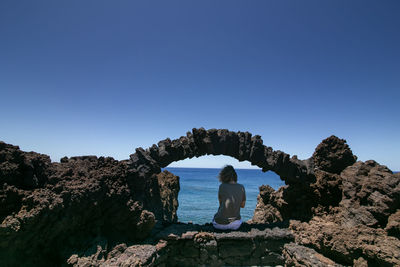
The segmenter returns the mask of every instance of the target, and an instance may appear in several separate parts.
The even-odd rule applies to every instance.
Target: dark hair
[[[220,182],[227,183],[232,181],[237,182],[237,176],[236,172],[233,167],[234,166],[229,165],[225,165],[221,171],[220,172],[218,177]]]

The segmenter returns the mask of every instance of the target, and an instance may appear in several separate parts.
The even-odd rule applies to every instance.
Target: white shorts
[[[236,230],[241,226],[242,222],[242,220],[240,219],[238,220],[236,220],[230,223],[225,225],[216,223],[215,220],[212,221],[213,227],[217,229],[224,230]]]

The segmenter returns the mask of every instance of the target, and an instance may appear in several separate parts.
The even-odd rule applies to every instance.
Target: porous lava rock
[[[301,161],[294,156],[291,160],[298,163],[307,166],[308,172],[307,179],[294,179],[280,176],[286,182],[286,186],[281,187],[276,191],[268,186],[264,186],[260,187],[260,193],[258,197],[257,206],[252,221],[254,223],[263,223],[286,222],[291,219],[305,221],[310,220],[312,216],[326,212],[332,207],[337,206],[342,198],[342,180],[337,173],[354,163],[356,159],[345,140],[331,135],[329,138],[323,140],[317,147],[313,155],[310,159]]]
[[[319,267],[342,267],[343,265],[338,264],[332,260],[322,255],[314,250],[314,249],[293,243],[289,243],[284,245],[283,254],[285,258],[285,266],[296,266]]]
[[[283,264],[299,266],[325,265],[386,266],[400,265],[399,223],[400,197],[400,175],[392,173],[388,168],[373,161],[358,162],[344,139],[332,136],[322,141],[311,158],[302,160],[264,145],[260,136],[245,132],[233,132],[226,129],[195,129],[185,135],[173,140],[167,138],[146,149],[140,147],[126,160],[118,161],[108,157],[89,156],[62,158],[60,163],[52,162],[48,156],[32,152],[23,152],[18,147],[0,142],[0,262],[6,266],[50,266],[68,264],[79,266],[97,265],[172,266],[207,264],[219,266],[224,264],[235,265],[256,264],[260,265]],[[228,155],[241,161],[246,160],[266,171],[275,171],[286,184],[276,191],[268,186],[261,186],[254,217],[237,232],[221,235],[209,225],[199,226],[184,225],[177,223],[176,211],[178,206],[179,177],[161,169],[175,161],[204,155]],[[270,231],[276,226],[280,227],[271,235]],[[241,255],[235,258],[231,251],[235,251]],[[274,242],[278,250],[272,250]],[[265,227],[257,232],[259,225]]]
[[[342,182],[342,199],[337,207],[333,207],[325,216],[316,216],[308,222],[292,221],[290,226],[293,230],[298,243],[312,247],[320,251],[339,262],[350,266],[356,259],[363,258],[371,266],[400,266],[400,240],[395,237],[396,220],[400,205],[400,179],[386,167],[371,160],[364,162],[358,162],[342,171],[340,175]]]
[[[154,235],[152,242],[149,239],[147,244],[133,245],[119,244],[108,251],[99,245],[96,252],[91,255],[85,256],[72,255],[68,260],[69,264],[75,267],[92,266],[228,266],[246,266],[283,265],[285,261],[282,253],[284,245],[294,241],[292,233],[287,229],[265,227],[265,225],[251,228],[247,225],[243,225],[238,231],[215,231],[211,225],[191,225],[178,223],[170,225]]]
[[[397,212],[389,216],[387,225],[386,225],[385,229],[389,235],[396,236],[394,237],[400,238],[400,210],[397,210]]]
[[[166,167],[172,162],[189,158],[198,157],[206,155],[227,155],[242,161],[247,160],[253,165],[260,167],[264,172],[271,170],[275,172],[285,180],[294,182],[313,178],[310,173],[313,169],[309,166],[311,162],[298,160],[297,157],[289,158],[291,156],[281,151],[275,151],[270,147],[264,145],[263,141],[259,135],[252,136],[250,132],[235,132],[224,129],[214,129],[194,128],[191,132],[187,132],[186,136],[182,136],[177,139],[172,140],[168,138],[160,141],[147,149],[139,148],[130,157],[132,164],[135,165],[141,176],[145,177],[150,173],[158,173],[160,168]]]
[[[395,266],[400,265],[399,214],[400,202],[400,177],[386,167],[372,160],[364,162],[354,162],[355,158],[344,140],[332,136],[322,141],[311,159],[314,167],[313,174],[316,179],[312,182],[307,182],[287,185],[276,191],[268,186],[261,186],[257,205],[254,216],[251,222],[258,223],[288,222],[296,240],[296,244],[284,251],[287,264],[298,266],[312,266],[310,249],[332,260],[337,264],[360,266]],[[306,216],[301,217],[292,212],[287,214],[288,207],[294,208]],[[298,247],[299,245],[307,248]]]
[[[333,222],[334,218],[329,216],[323,218],[315,217],[309,222],[292,221],[290,226],[295,236],[296,243],[312,248],[338,263],[349,266],[354,264],[354,260],[362,258],[368,263],[368,266],[399,266],[400,262],[400,240],[392,236],[388,236],[384,230],[379,228],[372,228],[361,224],[353,226],[349,226]]]
[[[312,157],[316,168],[320,169],[327,172],[332,173],[339,174],[342,170],[356,162],[357,157],[354,155],[345,140],[332,135],[321,142],[317,147]]]
[[[99,241],[109,244],[142,240],[148,236],[157,220],[160,224],[177,221],[176,210],[178,205],[176,197],[179,190],[179,179],[167,171],[143,179],[132,166],[130,161],[118,161],[108,157],[85,156],[81,157],[63,158],[60,163],[51,163],[48,156],[32,152],[23,152],[16,146],[9,145],[2,142],[0,146],[0,179],[1,183],[0,198],[0,259],[1,265],[51,265],[63,263],[74,251],[92,251]]]

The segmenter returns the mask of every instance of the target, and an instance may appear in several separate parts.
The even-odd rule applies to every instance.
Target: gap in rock
[[[245,208],[241,209],[241,215],[243,222],[252,218],[256,207],[260,185],[269,185],[276,190],[285,184],[278,175],[271,171],[263,172],[257,166],[253,166],[247,161],[240,162],[234,158],[222,155],[216,156],[208,155],[203,157],[182,160],[174,162],[162,170],[167,170],[180,177],[180,189],[178,197],[179,206],[177,211],[178,221],[186,223],[191,222],[195,224],[201,224],[210,223],[218,209],[218,188],[220,183],[217,176],[224,165],[229,164],[235,167],[238,177],[238,183],[244,184],[247,199]],[[208,169],[201,166],[210,166]]]

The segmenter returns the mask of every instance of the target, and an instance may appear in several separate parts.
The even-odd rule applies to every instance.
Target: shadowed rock
[[[77,266],[119,266],[123,265],[132,266],[222,266],[277,265],[282,265],[285,263],[282,253],[284,245],[294,241],[293,237],[288,229],[272,228],[265,227],[248,229],[242,226],[239,231],[215,232],[212,226],[208,225],[200,226],[201,225],[172,224],[161,231],[154,236],[152,242],[147,244],[127,246],[126,244],[121,244],[116,246],[109,251],[103,247],[99,246],[93,255],[85,256],[72,255],[68,260],[69,265]]]
[[[352,165],[356,161],[357,157],[353,155],[353,154],[349,147],[344,139],[340,139],[332,135],[321,142],[317,147],[312,157],[314,161],[315,167],[321,170],[332,173],[338,174],[348,166]]]
[[[109,158],[91,156],[63,158],[61,163],[50,163],[49,157],[37,153],[20,151],[18,147],[0,143],[0,178],[1,182],[0,199],[0,214],[2,222],[0,226],[0,262],[6,265],[19,265],[26,262],[32,265],[50,265],[63,262],[74,251],[89,251],[95,246],[98,239],[111,244],[126,241],[142,240],[148,236],[157,219],[160,223],[176,221],[177,195],[179,188],[178,176],[165,172],[146,178],[139,176],[140,171],[132,169],[130,161],[119,161]]]
[[[72,265],[81,266],[104,264],[111,265],[128,263],[133,266],[152,266],[169,263],[173,266],[207,264],[219,266],[223,264],[246,264],[269,265],[273,264],[304,265],[318,265],[391,266],[400,264],[399,218],[400,202],[400,175],[392,173],[388,168],[373,161],[357,162],[345,140],[332,136],[322,141],[311,158],[302,160],[264,145],[260,136],[245,132],[233,132],[226,129],[210,129],[198,128],[177,139],[165,139],[147,149],[137,148],[128,160],[118,161],[111,158],[90,156],[62,158],[60,163],[52,163],[48,156],[32,152],[22,152],[18,147],[0,142],[0,262],[6,266],[26,265],[41,266],[63,265],[67,262]],[[175,161],[205,155],[228,155],[241,161],[246,160],[266,171],[275,171],[287,184],[276,191],[268,186],[261,186],[254,217],[248,224],[244,224],[239,232],[223,233],[213,230],[211,225],[197,226],[176,224],[177,197],[179,190],[179,177],[160,169]],[[290,238],[285,238],[288,229],[270,230],[277,225],[284,227],[290,226]],[[258,225],[267,225],[259,230]]]
[[[293,243],[289,243],[284,246],[283,254],[285,258],[285,264],[288,266],[296,266],[319,267],[341,267],[344,266],[336,263],[332,260],[324,256],[317,252],[313,249]]]
[[[280,188],[276,191],[269,187],[260,187],[260,192],[255,213],[252,219],[253,223],[273,223],[279,221],[287,221],[291,219],[306,221],[310,219],[315,215],[321,214],[338,205],[342,198],[342,180],[337,173],[328,172],[331,170],[339,171],[354,163],[356,158],[352,153],[345,140],[332,136],[321,142],[317,147],[312,158],[305,160],[298,160],[295,155],[291,158],[286,170],[281,171],[291,173],[287,178],[283,178],[288,185]],[[303,172],[299,170],[307,170],[307,175],[303,174],[302,179],[296,179],[298,174]]]
[[[263,141],[259,135],[252,136],[250,132],[233,132],[226,129],[212,129],[206,130],[202,128],[197,129],[195,128],[185,136],[172,140],[168,138],[153,145],[149,148],[145,150],[141,148],[136,149],[136,153],[130,155],[130,163],[132,168],[138,170],[142,169],[140,173],[144,177],[160,172],[160,168],[166,167],[172,162],[189,158],[207,155],[225,155],[233,157],[241,161],[247,160],[253,165],[259,166],[264,171],[273,170],[286,181],[297,182],[295,181],[312,179],[312,169],[309,161],[301,161],[296,158],[290,159],[289,155],[280,151],[275,151],[271,148],[263,145]],[[147,168],[142,167],[147,164]]]
[[[333,206],[324,214],[316,215],[308,222],[291,221],[290,227],[293,231],[297,243],[311,247],[340,263],[347,265],[353,264],[355,260],[362,258],[370,266],[395,266],[400,265],[400,240],[396,237],[397,218],[400,205],[400,179],[390,171],[387,167],[380,165],[374,161],[358,162],[340,172],[342,198],[337,206]]]

